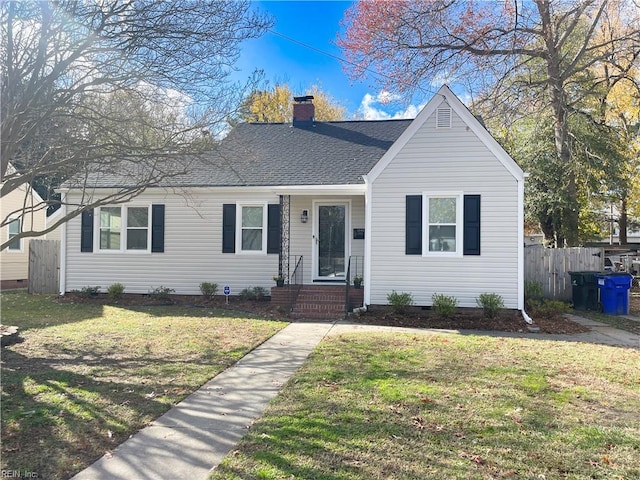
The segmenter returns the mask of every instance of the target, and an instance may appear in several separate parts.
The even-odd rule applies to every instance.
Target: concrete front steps
[[[344,283],[337,285],[305,285],[301,286],[298,296],[289,317],[296,319],[339,319],[345,317],[345,309],[346,291]],[[288,298],[288,287],[272,287],[272,303],[285,305]],[[363,301],[363,289],[358,289],[350,288],[350,309],[361,306]]]

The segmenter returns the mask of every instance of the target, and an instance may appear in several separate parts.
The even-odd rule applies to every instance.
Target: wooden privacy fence
[[[59,273],[60,241],[56,240],[44,240],[36,239],[29,242],[29,283],[28,292],[34,294],[47,294],[58,293],[59,285]]]
[[[555,249],[536,245],[525,248],[524,265],[525,282],[536,282],[542,285],[545,298],[570,301],[572,297],[572,289],[570,271],[604,271],[604,253],[602,248],[584,248],[580,247]]]

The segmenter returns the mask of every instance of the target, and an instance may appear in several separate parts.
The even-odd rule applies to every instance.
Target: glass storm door
[[[317,260],[315,268],[315,275],[316,279],[337,280],[345,278],[346,270],[346,258],[347,204],[337,204],[335,205],[317,205],[316,255]]]

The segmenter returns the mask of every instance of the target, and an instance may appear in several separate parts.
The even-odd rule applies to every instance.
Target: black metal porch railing
[[[363,273],[364,256],[349,256],[345,279],[345,316],[349,311],[351,301],[350,296],[351,283],[362,285]]]
[[[290,276],[288,284],[289,292],[289,303],[288,307],[289,311],[292,311],[298,296],[303,284],[303,256],[289,256],[291,261],[292,257],[295,264],[295,268]]]

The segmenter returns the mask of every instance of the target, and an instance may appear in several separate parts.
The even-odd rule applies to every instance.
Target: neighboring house
[[[523,172],[448,87],[442,87],[414,120],[313,122],[314,107],[307,96],[296,99],[293,124],[239,124],[203,164],[186,175],[144,192],[128,204],[100,207],[68,222],[62,232],[61,292],[99,285],[104,290],[116,281],[124,284],[128,293],[143,293],[160,286],[173,288],[177,294],[199,294],[199,283],[208,281],[231,286],[232,295],[249,286],[272,287],[272,277],[281,270],[286,278],[292,276],[296,265],[300,265],[292,282],[320,286],[344,283],[347,270],[364,276],[364,304],[386,304],[390,291],[411,292],[417,305],[431,305],[434,292],[457,297],[460,306],[476,307],[476,297],[485,292],[501,294],[507,308],[522,309],[524,304],[523,267]],[[128,183],[125,176],[104,175],[93,178],[97,193]],[[80,201],[80,192],[70,188],[62,190],[68,202]]]
[[[0,202],[0,217],[5,224],[0,230],[0,235],[3,243],[25,230],[42,231],[45,227],[46,208],[41,208],[32,213],[30,209],[34,206],[43,205],[43,200],[29,185],[25,183],[2,198]],[[14,241],[6,248],[0,252],[0,285],[2,289],[28,286],[29,252],[29,246],[30,238],[22,238]],[[9,165],[10,170],[14,168]]]
[[[46,229],[53,225],[61,219],[63,210],[59,208],[56,211],[46,217]],[[61,240],[62,229],[60,226],[52,230],[46,234],[46,240]]]

